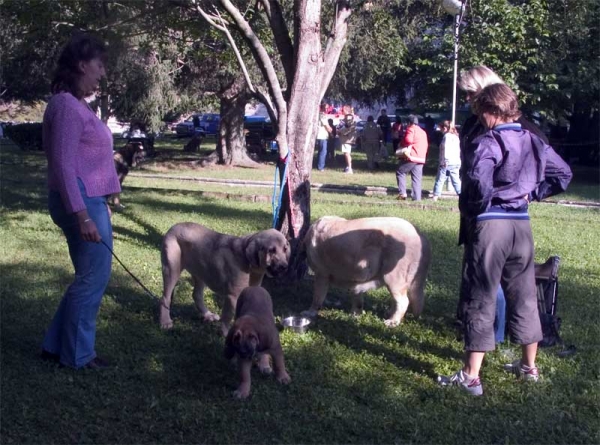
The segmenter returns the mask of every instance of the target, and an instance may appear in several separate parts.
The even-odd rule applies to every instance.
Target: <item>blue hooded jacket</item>
[[[565,191],[572,178],[571,169],[554,150],[539,137],[522,128],[518,123],[499,125],[474,139],[467,151],[470,155],[463,158],[463,180],[462,189],[459,199],[459,207],[462,215],[468,219],[528,219],[527,210],[529,201],[533,199],[540,201],[545,198]]]

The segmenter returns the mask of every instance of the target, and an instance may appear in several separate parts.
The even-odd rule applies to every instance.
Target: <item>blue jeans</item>
[[[455,191],[457,194],[461,194],[461,183],[459,175],[460,165],[448,165],[444,167],[440,166],[436,177],[434,186],[433,195],[436,196],[440,196],[442,187],[445,181],[447,176],[449,176]]]
[[[322,170],[325,168],[325,164],[327,155],[327,144],[328,140],[326,139],[320,140],[322,139],[318,139],[317,141],[319,149],[318,156],[318,162],[317,166],[318,170]]]
[[[43,341],[42,349],[60,356],[60,362],[64,365],[75,368],[81,367],[96,357],[95,347],[96,319],[103,294],[110,278],[112,257],[110,251],[101,243],[87,242],[80,239],[78,223],[75,215],[67,213],[59,193],[50,190],[48,201],[50,214],[54,223],[61,228],[66,238],[72,263],[75,269],[74,281],[70,284],[61,301]],[[107,207],[106,197],[87,197],[82,182],[78,180],[81,193],[89,216],[95,223],[102,239],[112,249],[113,242],[112,229]]]
[[[504,341],[505,333],[505,319],[506,305],[505,296],[503,290],[501,286],[499,286],[497,292],[496,309],[494,322],[495,340],[496,343],[501,343]]]

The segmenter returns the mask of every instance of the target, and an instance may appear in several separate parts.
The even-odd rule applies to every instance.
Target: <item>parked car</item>
[[[200,126],[205,136],[213,136],[217,134],[219,130],[220,122],[220,115],[215,113],[205,113],[200,118]]]
[[[179,123],[175,127],[175,132],[177,137],[190,137],[195,134],[194,121],[194,117],[196,116],[200,117],[200,114],[194,114],[184,121]]]
[[[184,121],[175,126],[175,130],[177,137],[190,137],[195,134],[199,134],[202,136],[212,136],[216,135],[219,129],[220,121],[220,115],[215,113],[207,113],[203,114],[194,114]],[[194,127],[194,121],[196,117],[198,121],[198,127]]]
[[[107,125],[113,134],[116,134],[123,138],[126,137],[126,133],[128,132],[129,128],[130,125],[128,123],[122,122],[117,121],[115,117],[110,117],[107,122]]]
[[[259,153],[264,152],[268,149],[270,149],[270,145],[275,136],[275,134],[272,123],[268,117],[256,116],[245,116],[244,121],[245,138],[248,151]]]

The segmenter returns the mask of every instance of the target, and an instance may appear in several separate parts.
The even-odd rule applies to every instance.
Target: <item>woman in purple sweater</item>
[[[90,108],[84,99],[95,91],[105,73],[104,63],[105,47],[101,42],[86,34],[79,34],[72,38],[61,53],[52,85],[53,95],[48,104],[43,121],[43,142],[48,164],[49,212],[55,224],[62,229],[67,241],[70,256],[75,269],[75,277],[63,297],[45,337],[42,347],[42,358],[74,368],[87,368],[98,369],[107,367],[107,362],[96,356],[95,347],[96,319],[102,296],[110,278],[111,268],[111,254],[107,246],[112,249],[112,231],[107,196],[121,191],[113,160],[113,142],[111,132]]]

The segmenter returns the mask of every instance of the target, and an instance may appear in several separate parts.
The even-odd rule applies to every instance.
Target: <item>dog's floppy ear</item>
[[[256,235],[249,238],[245,249],[245,255],[248,262],[251,268],[256,269],[261,268],[261,264],[260,257],[261,249],[262,247],[258,240]]]
[[[240,329],[230,329],[226,338],[225,345],[225,349],[224,354],[226,359],[232,359],[235,354],[236,345],[238,347],[242,336]]]

